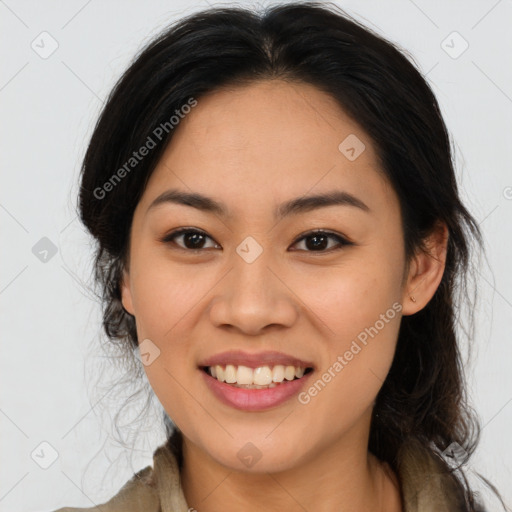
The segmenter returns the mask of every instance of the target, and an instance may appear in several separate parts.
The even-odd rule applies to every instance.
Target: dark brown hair
[[[394,361],[375,403],[369,443],[370,451],[396,469],[399,450],[411,437],[431,453],[437,455],[454,442],[464,448],[467,460],[474,451],[479,437],[478,423],[466,397],[462,361],[456,332],[464,297],[473,308],[468,285],[472,242],[481,247],[483,241],[477,224],[460,199],[455,176],[449,137],[436,97],[422,75],[400,49],[352,19],[334,4],[305,3],[272,6],[259,13],[240,8],[212,8],[189,16],[172,25],[143,49],[113,88],[96,125],[83,162],[79,202],[80,218],[97,242],[95,275],[104,303],[103,326],[108,338],[130,353],[138,344],[134,318],[121,305],[120,280],[128,255],[130,229],[134,210],[151,174],[174,132],[170,128],[140,162],[120,179],[111,180],[157,128],[163,125],[192,98],[199,101],[202,95],[225,86],[240,86],[259,80],[277,79],[310,84],[330,95],[371,137],[383,171],[399,197],[407,262],[418,250],[425,250],[423,243],[438,221],[446,223],[450,232],[444,277],[431,301],[418,313],[402,318]],[[464,491],[467,511],[476,510],[473,497],[462,471],[457,480]]]

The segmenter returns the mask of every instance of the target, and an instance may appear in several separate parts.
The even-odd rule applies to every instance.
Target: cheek
[[[329,340],[334,352],[343,351],[347,341],[356,338],[359,334],[372,326],[401,298],[399,265],[395,264],[386,265],[381,259],[362,258],[345,260],[342,266],[325,269],[314,274],[302,273],[293,286],[308,309],[314,313],[313,317],[318,321],[318,326]],[[396,304],[386,317],[395,318]],[[379,322],[379,331],[382,327],[382,322]]]
[[[400,305],[397,301],[393,306],[375,308],[373,313],[366,309],[362,312],[351,309],[347,303],[347,309],[339,314],[335,322],[334,315],[332,325],[336,331],[336,336],[325,340],[324,349],[324,363],[318,370],[315,378],[299,397],[304,409],[303,419],[309,424],[312,437],[316,436],[327,441],[336,438],[340,432],[349,430],[372,406],[384,382],[393,361],[400,324]]]
[[[200,272],[196,265],[180,265],[175,262],[171,262],[161,254],[149,251],[141,252],[132,259],[132,298],[135,312],[138,340],[150,340],[157,355],[151,364],[144,366],[148,380],[156,395],[169,415],[178,423],[193,422],[193,418],[187,420],[192,399],[186,390],[195,378],[196,369],[192,352],[194,340],[194,327],[199,322],[204,302],[209,297],[208,293],[214,286],[219,277],[213,270],[205,268]]]
[[[196,321],[194,308],[205,294],[204,290],[190,274],[168,264],[159,264],[155,261],[145,260],[144,272],[140,272],[132,285],[138,340],[151,340],[149,346],[158,354],[150,363],[143,366],[151,387],[164,409],[178,426],[193,424],[194,419],[190,415],[191,397],[185,390],[188,386],[195,370],[191,356],[189,337],[192,322]],[[141,345],[141,356],[144,349]]]
[[[330,278],[305,279],[298,294],[307,297],[307,306],[316,314],[311,317],[319,319],[318,325],[324,334],[322,350],[322,367],[318,372],[317,378],[306,391],[302,402],[309,411],[313,423],[319,421],[323,429],[339,429],[328,421],[334,415],[342,421],[350,422],[360,416],[373,402],[385,379],[393,360],[401,320],[400,287],[400,265],[383,262],[381,258],[367,257],[352,261],[347,259],[343,268],[330,269]]]
[[[163,408],[172,420],[182,431],[189,432],[194,431],[197,418],[202,412],[194,395],[186,392],[190,378],[189,374],[180,361],[183,361],[185,356],[176,353],[174,346],[172,350],[162,351],[159,357],[151,364],[144,368],[150,385],[155,395]]]
[[[198,279],[194,269],[186,268],[167,262],[162,257],[144,258],[144,264],[140,266],[132,285],[133,302],[138,329],[144,337],[157,340],[161,343],[167,343],[172,340],[190,315],[194,315],[194,309],[208,290],[208,279]]]

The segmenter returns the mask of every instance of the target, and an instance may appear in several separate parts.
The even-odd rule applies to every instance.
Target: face
[[[141,352],[146,353],[145,372],[159,400],[190,444],[221,465],[246,471],[289,470],[350,439],[365,439],[374,401],[393,360],[405,293],[403,285],[405,263],[399,199],[382,174],[369,136],[327,95],[310,85],[268,81],[234,89],[217,91],[199,99],[197,105],[180,123],[171,142],[150,178],[133,218],[129,262],[122,287],[123,305],[135,317]],[[266,383],[262,389],[244,389],[209,376],[203,368],[216,362],[234,380]],[[215,202],[181,201],[175,195],[161,196],[169,191],[206,196]],[[287,366],[308,367],[304,376],[298,379]],[[283,380],[281,365],[290,379],[269,387],[268,379]],[[307,198],[335,193],[338,201]],[[253,467],[249,461],[252,456],[260,459]]]

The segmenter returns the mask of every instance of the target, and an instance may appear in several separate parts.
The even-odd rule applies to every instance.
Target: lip
[[[223,366],[230,364],[237,366],[242,365],[251,368],[256,368],[262,366],[287,365],[315,369],[312,362],[305,361],[290,355],[281,352],[273,351],[268,351],[251,354],[243,351],[238,350],[236,351],[229,351],[217,354],[208,358],[199,364],[200,367],[213,366],[218,365]]]
[[[302,388],[306,385],[310,377],[314,372],[312,371],[306,374],[301,378],[290,381],[284,381],[273,388],[263,389],[250,389],[238,388],[217,380],[202,369],[198,369],[202,375],[206,384],[213,394],[224,404],[237,409],[245,411],[260,411],[276,407],[280,405],[299,393]]]

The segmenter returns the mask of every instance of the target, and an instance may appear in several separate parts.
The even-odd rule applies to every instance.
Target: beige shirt
[[[180,474],[177,459],[166,443],[156,449],[153,456],[153,466],[148,466],[138,472],[107,502],[96,507],[80,508],[66,507],[53,512],[79,512],[83,511],[98,512],[186,512],[193,509],[187,505],[180,482]],[[465,512],[466,508],[462,505],[463,501],[458,493],[453,481],[435,458],[427,452],[417,443],[413,442],[403,447],[399,457],[398,473],[405,512]]]

